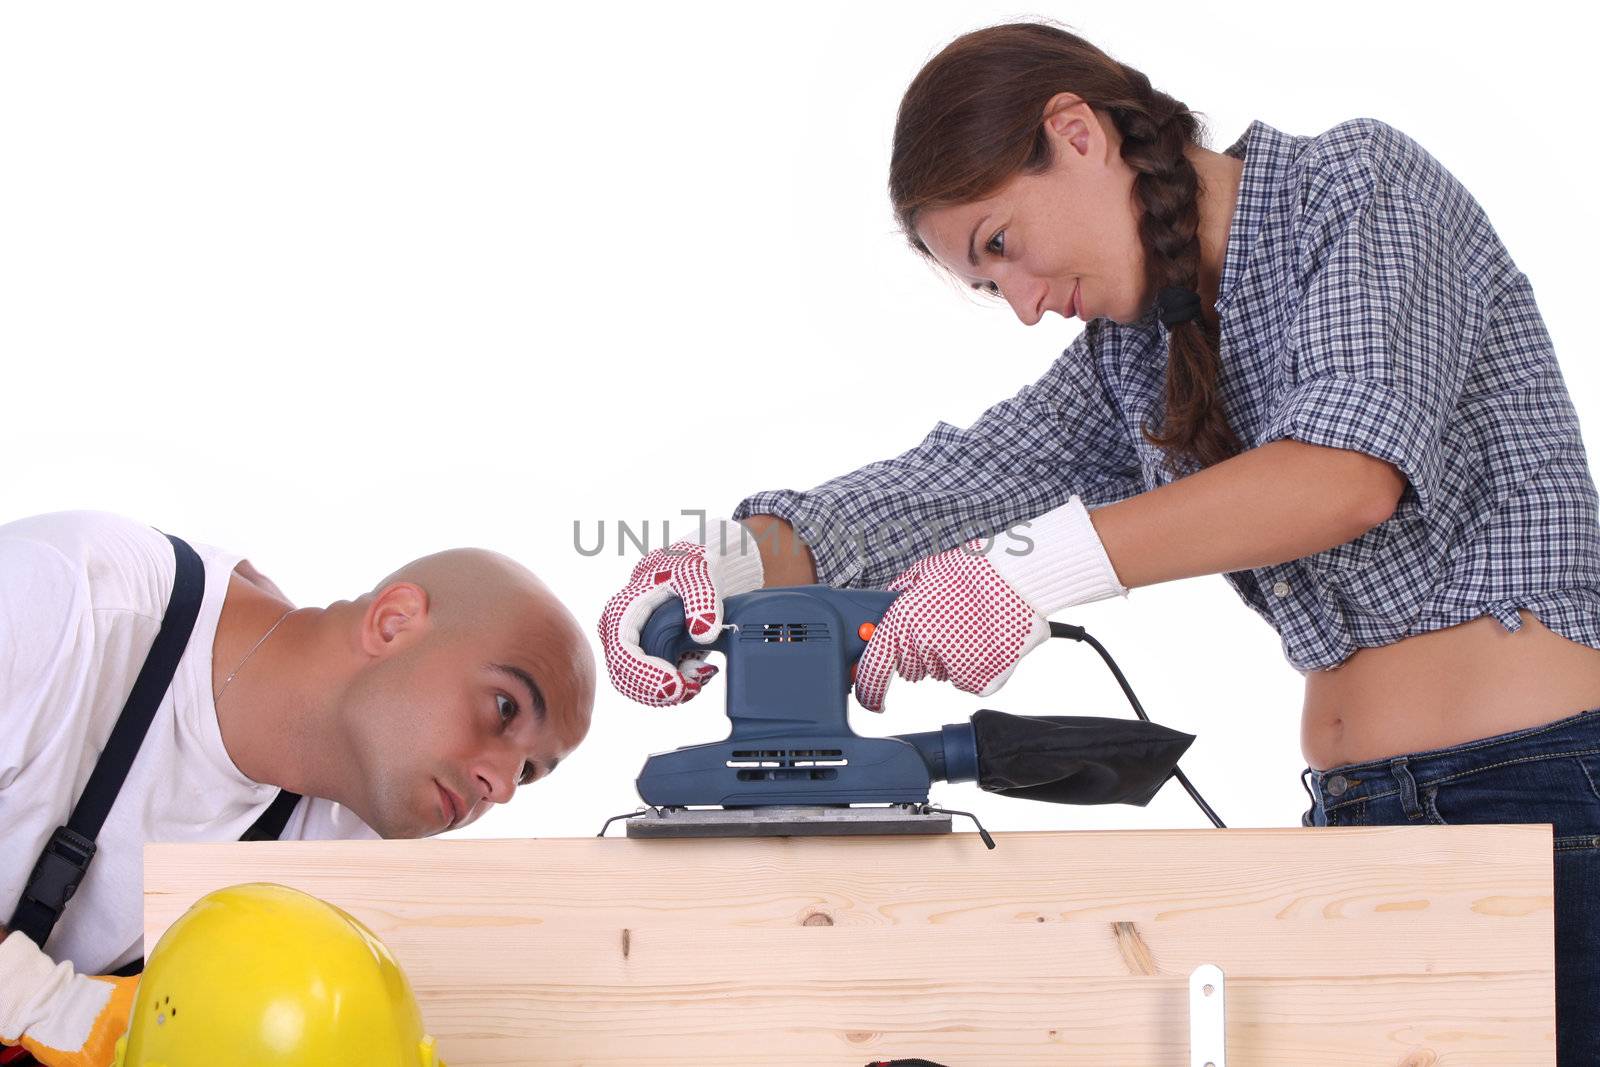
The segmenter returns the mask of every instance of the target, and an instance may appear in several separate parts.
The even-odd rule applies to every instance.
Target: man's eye
[[[502,724],[507,724],[515,718],[519,707],[513,699],[504,694],[495,694]]]
[[[993,235],[985,247],[987,252],[998,257],[1003,257],[1004,253],[1004,240],[1005,230],[1000,230]]]
[[[536,771],[531,763],[525,763],[522,774],[519,779],[519,785],[529,785],[536,779]]]

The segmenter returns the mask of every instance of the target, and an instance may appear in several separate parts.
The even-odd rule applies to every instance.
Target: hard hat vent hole
[[[175,1018],[178,1009],[170,1006],[170,996],[166,996],[156,1002],[153,1006],[156,1016],[156,1022],[158,1026],[164,1025],[169,1016]]]

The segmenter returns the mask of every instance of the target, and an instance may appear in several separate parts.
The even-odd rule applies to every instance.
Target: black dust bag
[[[1027,800],[1080,805],[1113,804],[1146,805],[1173,773],[1180,758],[1196,737],[1147,721],[1085,716],[1022,716],[984,709],[971,716],[977,752],[977,785],[986,791]]]

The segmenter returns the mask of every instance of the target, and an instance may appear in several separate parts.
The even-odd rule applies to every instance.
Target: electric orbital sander
[[[725,656],[727,738],[650,755],[636,781],[645,808],[606,821],[626,820],[628,837],[665,838],[946,833],[955,812],[930,803],[932,783],[974,781],[984,790],[1021,798],[1072,804],[1147,804],[1169,777],[1195,737],[1149,722],[1134,702],[1142,721],[1080,716],[1018,716],[987,709],[935,731],[866,738],[850,730],[847,711],[856,662],[897,593],[806,585],[762,589],[726,598],[722,631],[710,645],[696,642],[685,628],[682,602],[672,596],[652,613],[640,633],[643,652],[674,664],[686,652],[711,650]],[[1052,622],[1052,634],[1090,640],[1080,628]],[[990,849],[994,841],[979,825],[979,834]]]

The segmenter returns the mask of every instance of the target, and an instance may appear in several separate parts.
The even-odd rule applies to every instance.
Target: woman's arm
[[[1393,465],[1361,452],[1283,439],[1262,445],[1176,481],[1089,512],[1119,580],[1130,589],[1182,578],[1274,565],[1308,556],[1354,539],[1391,515],[1407,482]]]
[[[766,588],[816,583],[817,579],[814,559],[808,546],[800,539],[787,521],[774,515],[759,514],[749,516],[741,522],[749,530],[759,549]]]
[[[768,586],[819,580],[841,587],[881,588],[916,560],[1043,514],[1079,495],[1090,507],[1131,496],[1143,487],[1140,460],[1089,338],[1097,332],[1085,328],[1039,379],[991,406],[970,426],[962,428],[941,421],[916,445],[898,455],[864,465],[803,492],[785,489],[757,492],[741,501],[730,517],[743,523],[770,515],[757,533],[777,531],[783,544],[762,545],[763,566],[775,565],[786,580],[768,570]],[[782,551],[791,529],[803,540],[810,557]]]
[[[1354,539],[1390,516],[1407,482],[1393,465],[1360,452],[1283,439],[1255,448],[1180,480],[1090,511],[1091,519],[1122,584],[1131,588],[1184,578],[1278,564],[1319,552]],[[810,584],[817,580],[812,554],[785,519],[770,515],[751,515],[743,521],[759,545],[767,586]]]

